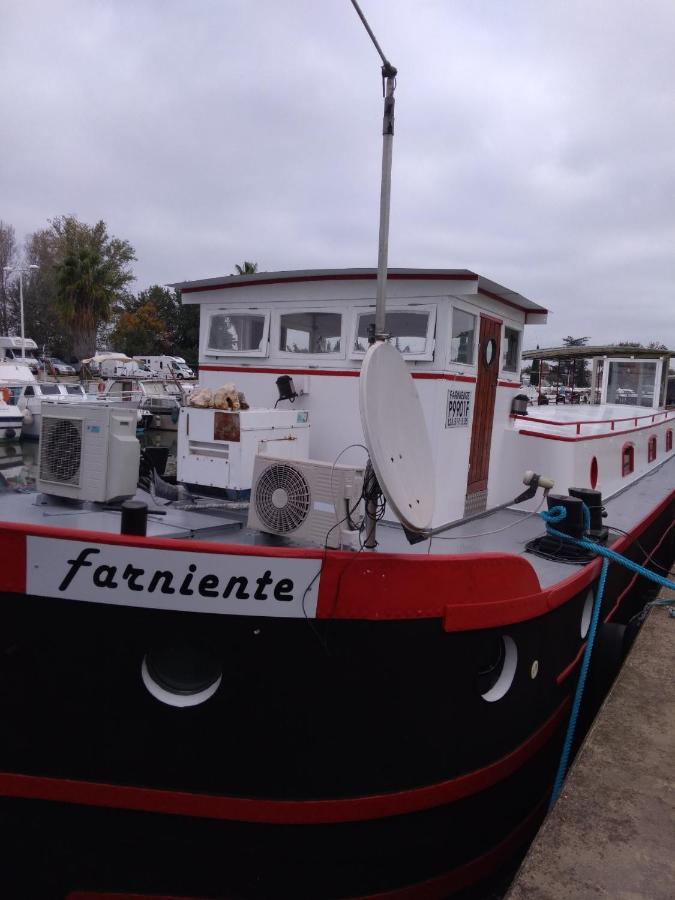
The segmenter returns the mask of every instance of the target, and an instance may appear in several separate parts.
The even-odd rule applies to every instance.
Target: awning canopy
[[[549,361],[567,359],[590,359],[599,357],[646,359],[660,359],[664,357],[675,356],[675,350],[659,350],[636,347],[609,345],[589,346],[589,345],[546,348],[526,351],[522,353],[523,360],[533,360],[537,359]]]

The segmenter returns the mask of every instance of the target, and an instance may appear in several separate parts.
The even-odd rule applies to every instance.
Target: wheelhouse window
[[[622,449],[622,458],[621,462],[622,468],[622,476],[625,477],[634,471],[634,448],[633,444],[625,444]]]
[[[647,459],[648,463],[655,461],[657,454],[657,440],[656,435],[651,435],[648,440],[647,453]]]
[[[57,384],[42,383],[40,386],[40,391],[43,396],[60,395],[59,385]]]
[[[503,370],[506,371],[516,373],[518,368],[518,364],[520,347],[520,331],[511,327],[505,326],[504,341],[504,351]]]
[[[656,362],[637,360],[611,360],[609,364],[609,377],[607,393],[607,403],[613,403],[647,407],[651,408],[654,403],[654,394],[657,366]]]
[[[280,327],[279,350],[284,353],[329,354],[341,355],[342,347],[342,315],[338,313],[304,311],[282,314],[280,318]]]
[[[473,365],[475,361],[475,342],[477,317],[461,309],[453,308],[452,317],[451,362]]]
[[[434,345],[435,307],[416,307],[402,310],[391,310],[386,313],[385,330],[390,336],[389,342],[399,350],[406,359],[432,360]],[[375,311],[357,312],[354,336],[352,347],[352,356],[357,357],[363,355],[368,348],[369,328],[375,324]]]
[[[81,385],[77,385],[68,384],[66,387],[67,395],[85,396],[85,392]]]
[[[243,355],[260,356],[267,354],[267,342],[269,327],[269,313],[239,313],[221,312],[211,314],[208,328],[206,353],[212,355],[220,355],[239,354]]]

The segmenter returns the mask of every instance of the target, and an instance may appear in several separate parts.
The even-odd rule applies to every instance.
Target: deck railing
[[[564,421],[566,420],[552,420],[526,415],[511,414],[514,420],[520,420],[526,422],[532,422],[563,427],[575,427],[577,436],[581,434],[581,427],[584,425],[610,425],[610,431],[614,431],[616,423],[632,422],[634,427],[638,427],[638,422],[646,419],[650,419],[652,424],[656,424],[659,421],[667,421],[672,415],[673,410],[665,410],[638,416],[633,416],[618,418],[579,420]]]

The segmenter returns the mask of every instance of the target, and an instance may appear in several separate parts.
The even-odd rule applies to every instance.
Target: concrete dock
[[[665,606],[652,608],[628,656],[573,765],[556,806],[546,818],[507,895],[505,900],[603,900],[672,900],[675,896],[675,621]],[[675,599],[675,592],[663,589],[659,597]],[[669,578],[675,580],[675,568]]]

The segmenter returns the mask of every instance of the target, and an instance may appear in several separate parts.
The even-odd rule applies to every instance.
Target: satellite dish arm
[[[528,488],[514,499],[481,512],[449,522],[431,529],[417,532],[403,526],[408,542],[414,544],[427,540],[438,534],[448,531],[460,526],[485,517],[499,511],[526,501],[534,497],[539,487],[543,489],[545,497],[554,486],[554,480],[528,470],[524,475],[523,482]],[[468,540],[472,535],[467,535]]]

